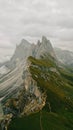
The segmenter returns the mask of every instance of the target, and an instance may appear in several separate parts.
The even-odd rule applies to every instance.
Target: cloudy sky
[[[53,46],[60,47],[66,49],[72,50],[73,52],[73,0],[0,0],[0,62],[9,58],[9,56],[11,56],[15,48],[16,44],[19,44],[22,38],[25,38],[31,42],[36,42],[38,38],[39,40],[43,34],[44,35],[48,37],[51,41],[53,45]]]

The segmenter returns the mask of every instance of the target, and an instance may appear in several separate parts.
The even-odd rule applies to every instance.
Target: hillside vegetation
[[[33,79],[37,82],[37,86],[38,86],[41,92],[45,92],[47,96],[46,103],[43,109],[39,112],[34,113],[24,117],[19,118],[15,118],[11,123],[8,130],[21,130],[19,129],[26,130],[62,130],[73,130],[73,84],[72,82],[73,76],[71,72],[72,71],[68,69],[68,70],[63,67],[58,67],[58,63],[56,61],[52,56],[48,55],[46,56],[40,58],[42,59],[37,59],[30,56],[28,59],[28,62],[30,62],[29,71],[31,74]]]

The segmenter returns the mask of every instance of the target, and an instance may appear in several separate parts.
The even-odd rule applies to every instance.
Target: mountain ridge
[[[8,114],[10,115],[8,119],[12,119],[12,120],[8,126],[8,130],[14,130],[19,129],[17,130],[24,129],[30,129],[34,130],[34,128],[40,130],[42,127],[43,129],[44,130],[48,130],[48,128],[52,130],[54,129],[56,130],[61,129],[59,130],[65,130],[65,129],[69,130],[73,130],[73,115],[71,115],[73,111],[73,85],[72,78],[73,80],[73,75],[71,71],[61,64],[61,68],[59,65],[53,48],[50,42],[50,41],[46,39],[48,38],[42,37],[42,42],[38,41],[37,45],[31,45],[29,48],[27,44],[26,43],[27,49],[25,47],[24,50],[22,54],[26,52],[23,59],[23,55],[19,57],[20,59],[19,61],[15,59],[19,58],[17,53],[16,53],[14,57],[14,61],[17,61],[17,64],[15,64],[15,69],[11,70],[11,72],[3,77],[1,81],[4,87],[0,87],[1,91],[1,95],[3,91],[4,97],[6,91],[9,97],[5,97],[6,98],[1,101],[5,106],[4,105],[4,110],[6,117],[6,119]],[[37,127],[35,128],[33,124],[34,120],[35,127],[37,123]],[[26,53],[29,49],[31,49],[30,50],[29,54]],[[22,46],[24,46],[23,40],[21,47]],[[12,93],[16,95],[15,96],[10,94]],[[6,87],[6,82],[8,82],[8,84]],[[32,122],[30,121],[32,118],[33,120]],[[20,122],[18,126],[17,123]],[[61,128],[60,129],[60,124],[61,124]],[[19,54],[19,50],[17,51]],[[8,92],[11,91],[11,93]]]

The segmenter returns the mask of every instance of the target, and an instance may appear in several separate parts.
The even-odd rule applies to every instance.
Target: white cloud
[[[12,48],[12,51],[14,47],[15,49],[15,44],[19,42],[22,37],[26,37],[28,41],[30,39],[32,42],[39,38],[43,35],[45,35],[52,40],[54,45],[57,46],[63,47],[67,49],[73,50],[73,1],[67,0],[44,0],[46,1],[42,0],[0,0],[0,51],[2,47],[3,48]],[[3,52],[6,54],[11,53],[8,51],[8,53]],[[5,49],[3,50],[5,51]]]

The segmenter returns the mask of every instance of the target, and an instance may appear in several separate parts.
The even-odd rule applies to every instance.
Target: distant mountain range
[[[0,66],[3,66],[4,65],[10,69],[12,69],[16,67],[19,62],[20,64],[20,62],[25,60],[29,57],[27,56],[32,56],[38,58],[44,54],[46,52],[50,53],[52,56],[55,56],[54,49],[53,49],[51,44],[49,40],[46,40],[48,39],[44,36],[43,35],[41,43],[39,40],[35,46],[35,44],[31,44],[27,41],[23,39],[22,40],[20,44],[16,46],[15,52],[14,53],[10,60],[4,63],[1,63]]]
[[[10,69],[11,69],[16,66],[17,63],[25,59],[27,59],[27,57],[31,55],[32,56],[37,57],[35,58],[39,58],[39,55],[43,54],[43,51],[46,52],[48,51],[50,54],[56,57],[57,57],[58,60],[62,63],[69,66],[69,65],[72,66],[73,66],[73,52],[67,50],[63,50],[59,48],[53,48],[49,40],[46,40],[48,39],[44,36],[42,37],[42,41],[41,43],[38,39],[37,45],[29,43],[27,40],[23,39],[22,40],[20,44],[16,46],[15,52],[14,53],[10,60],[3,63],[0,63],[0,67],[4,65]],[[47,44],[48,43],[50,44]]]
[[[54,49],[57,57],[59,61],[66,65],[67,67],[67,65],[70,66],[72,65],[73,67],[73,52],[67,50],[63,50],[59,48],[56,48]]]
[[[45,56],[50,58],[49,55],[51,55],[56,62],[57,64],[59,60],[64,66],[64,64],[67,65],[72,66],[73,64],[73,53],[68,51],[63,50],[56,48],[54,49],[52,46],[52,45],[48,39],[44,36],[43,36],[41,41],[38,40],[37,44],[31,44],[26,40],[22,39],[21,43],[18,45],[17,45],[14,53],[9,62],[8,60],[7,62],[1,64],[0,71],[0,82],[2,87],[0,87],[1,93],[2,96],[2,91],[4,96],[4,90],[6,94],[9,95],[8,91],[9,93],[9,90],[7,89],[6,91],[6,87],[7,88],[10,88],[10,93],[16,89],[22,84],[22,79],[19,85],[18,83],[17,83],[19,79],[19,77],[22,77],[23,70],[27,69],[26,68],[26,66],[27,60],[29,56],[33,56],[35,58],[39,59],[43,57],[45,57]],[[17,78],[15,78],[15,73],[18,74]],[[8,83],[6,82],[12,79],[10,78],[14,79]],[[21,72],[21,73],[17,71],[20,70]],[[16,82],[15,84],[13,83]],[[5,88],[4,86],[5,83]],[[11,88],[10,87],[11,85]]]

